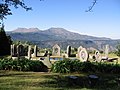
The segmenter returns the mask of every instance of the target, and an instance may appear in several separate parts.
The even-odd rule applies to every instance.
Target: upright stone
[[[12,57],[16,57],[17,55],[17,47],[14,43],[12,46],[11,44],[11,55]]]
[[[37,46],[35,44],[34,49],[34,57],[37,57]]]
[[[99,51],[97,50],[95,53],[95,60],[98,62],[102,61],[101,60],[101,55]]]
[[[84,62],[84,61],[88,61],[89,55],[86,49],[84,48],[83,47],[79,53],[80,60]]]
[[[55,56],[60,56],[60,48],[56,43],[53,47],[52,55]]]
[[[71,54],[71,46],[67,46],[67,54],[69,58]]]
[[[28,49],[28,59],[32,58],[31,57],[31,46],[29,46]]]
[[[14,49],[12,44],[11,47],[11,58],[13,56],[14,52],[14,50],[12,49]]]
[[[19,57],[19,46],[17,46],[17,57]]]
[[[81,46],[80,46],[77,51],[77,57],[80,58],[79,55],[79,54],[83,47]]]
[[[105,45],[105,57],[108,57],[109,49],[109,45]]]
[[[19,57],[20,56],[24,56],[24,49],[23,45],[18,45],[17,48],[17,56]]]

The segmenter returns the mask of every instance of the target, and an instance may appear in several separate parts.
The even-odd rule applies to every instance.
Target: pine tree
[[[12,42],[10,36],[7,36],[4,30],[4,26],[3,25],[0,29],[0,56],[9,55],[10,55],[10,46]]]

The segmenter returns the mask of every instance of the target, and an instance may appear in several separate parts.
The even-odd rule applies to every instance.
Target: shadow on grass
[[[39,85],[42,87],[48,87],[55,88],[70,89],[82,89],[86,88],[87,89],[102,90],[114,90],[112,89],[116,90],[120,90],[120,86],[118,82],[116,81],[116,77],[112,76],[108,77],[100,77],[99,80],[92,82],[90,80],[88,77],[89,76],[76,76],[75,75],[76,79],[71,78],[68,76],[52,75],[54,76],[51,76],[47,75],[43,77],[47,78],[52,79],[47,81],[41,82],[39,82]]]
[[[120,76],[118,73],[117,75],[113,74],[98,74],[96,75],[100,78],[96,81],[91,81],[87,74],[81,75],[83,74],[63,74],[47,73],[42,73],[26,72],[10,72],[0,71],[1,83],[1,85],[3,85],[3,89],[5,84],[5,88],[7,86],[12,86],[12,84],[14,88],[17,88],[19,86],[27,88],[26,87],[44,88],[52,88],[53,90],[56,89],[78,89],[80,90],[86,88],[84,89],[105,90],[120,90]],[[9,77],[9,76],[13,79],[7,79],[5,78],[4,80],[4,77]],[[9,83],[7,82],[8,80],[9,82]],[[1,86],[0,89],[1,88],[2,88]]]
[[[33,73],[22,72],[18,72],[10,71],[6,71],[2,70],[4,71],[0,71],[0,77],[11,77],[12,75],[12,77],[16,76],[23,77],[28,77]]]

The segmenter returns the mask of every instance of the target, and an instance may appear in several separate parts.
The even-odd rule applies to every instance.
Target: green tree
[[[0,3],[0,20],[2,20],[6,17],[5,16],[13,14],[12,13],[10,7],[11,6],[15,6],[13,7],[18,8],[18,6],[20,6],[26,10],[29,11],[27,10],[31,10],[31,8],[27,7],[24,2],[24,0],[2,0]]]
[[[10,7],[10,6],[14,6],[16,8],[20,7],[19,6],[23,8],[27,11],[33,9],[31,7],[27,7],[24,2],[24,0],[1,0],[0,5],[0,20],[2,20],[8,15],[12,15],[12,13]],[[95,5],[97,1],[98,0],[90,0],[94,2],[92,4],[88,9],[88,10],[85,11],[88,12],[92,10],[92,9]],[[42,1],[44,0],[40,0],[38,1]],[[31,0],[31,1],[32,1],[33,0]]]
[[[120,44],[118,44],[116,48],[117,49],[116,54],[119,58],[120,56]]]
[[[3,25],[0,29],[0,56],[7,55],[11,54],[10,53],[10,46],[12,42],[10,36],[7,36],[4,30],[4,26]]]

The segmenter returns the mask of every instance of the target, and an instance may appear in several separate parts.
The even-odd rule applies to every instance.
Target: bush
[[[67,59],[64,60],[55,62],[52,67],[51,69],[53,72],[60,73],[67,73],[78,72],[76,73],[83,72],[87,72],[102,73],[120,73],[120,65],[118,64],[103,63],[102,62],[98,63],[100,62],[81,62],[78,60],[72,60],[68,59],[66,60]]]
[[[40,61],[36,61],[30,60],[23,58],[19,58],[18,60],[16,59],[17,60],[7,59],[1,59],[0,62],[0,70],[11,70],[24,71],[33,71],[38,72],[43,71],[47,71],[47,66],[46,66]]]

